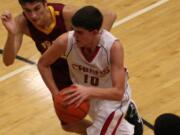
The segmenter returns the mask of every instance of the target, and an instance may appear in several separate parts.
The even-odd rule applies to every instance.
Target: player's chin
[[[32,20],[32,23],[37,26],[39,27],[43,26],[43,22],[40,20]]]

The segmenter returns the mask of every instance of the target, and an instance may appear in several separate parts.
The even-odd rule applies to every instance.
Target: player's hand
[[[59,92],[58,90],[53,90],[55,91],[51,92],[53,101],[54,101],[55,97],[58,96]]]
[[[88,100],[88,99],[90,95],[90,92],[88,87],[81,85],[76,85],[78,84],[74,85],[70,87],[68,87],[70,88],[66,90],[62,93],[65,95],[64,102],[66,102],[67,105],[73,104],[77,104],[76,105],[77,108],[84,100]]]
[[[10,34],[16,34],[17,32],[17,26],[15,21],[13,17],[12,18],[12,14],[8,11],[4,11],[1,15],[1,17],[2,23]]]

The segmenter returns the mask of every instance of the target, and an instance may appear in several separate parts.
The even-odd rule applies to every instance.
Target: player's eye
[[[32,11],[29,9],[25,9],[24,7],[23,11],[27,13],[31,13]]]
[[[34,8],[34,11],[39,11],[41,7],[39,6],[38,6]]]

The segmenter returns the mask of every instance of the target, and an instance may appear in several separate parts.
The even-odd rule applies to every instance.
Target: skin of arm
[[[104,21],[103,19],[102,29],[103,28],[109,31],[111,30],[112,26],[115,21],[117,17],[117,14],[114,12],[108,10],[102,9],[100,9],[101,13],[102,13]]]
[[[38,68],[43,80],[44,81],[46,85],[49,89],[51,91],[52,95],[53,96],[57,95],[59,91],[56,85],[52,75],[52,71],[50,69],[50,65],[54,63],[58,58],[65,54],[66,47],[67,43],[67,36],[68,36],[66,32],[65,34],[64,34],[59,37],[54,41],[52,46],[42,55],[38,62]]]
[[[98,89],[91,93],[90,97],[97,98],[113,100],[121,100],[123,96],[125,88],[125,73],[123,61],[124,58],[123,53],[123,49],[121,44],[117,41],[115,41],[115,42],[111,49],[111,65],[112,77],[111,75],[112,81],[112,88],[106,88],[106,90],[102,90]]]
[[[68,31],[73,29],[72,26],[71,19],[74,14],[77,10],[79,10],[80,7],[71,6],[69,5],[65,5],[63,9],[63,16],[65,23],[66,28]]]
[[[3,61],[6,66],[8,66],[12,64],[13,64],[14,61],[17,53],[21,46],[23,37],[23,34],[21,30],[22,26],[21,28],[20,25],[21,27],[20,16],[18,16],[14,18],[12,16],[10,12],[9,11],[5,11],[1,16],[1,18],[2,22],[8,33],[7,39],[4,46],[3,57]]]

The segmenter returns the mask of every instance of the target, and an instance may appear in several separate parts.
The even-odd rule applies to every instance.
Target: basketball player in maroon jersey
[[[56,39],[56,37],[67,31],[71,29],[71,19],[72,15],[76,12],[77,8],[58,3],[47,3],[46,0],[19,0],[19,2],[23,10],[23,13],[19,14],[14,20],[9,12],[4,12],[1,16],[2,22],[6,28],[8,32],[8,36],[4,49],[3,57],[3,61],[5,65],[9,65],[13,64],[16,55],[21,46],[22,41],[23,39],[23,35],[26,35],[32,38],[34,41],[38,50],[42,53],[44,53],[46,49],[50,46],[52,41]],[[57,84],[59,89],[61,89],[72,84],[70,77],[69,79],[68,69],[66,61],[62,58],[61,58],[54,63],[51,68],[53,72],[53,76],[56,81]],[[116,15],[112,13],[104,13],[105,18],[106,18],[104,22],[104,28],[108,29],[108,31],[111,27],[116,17]],[[63,76],[61,75],[65,76],[63,78],[59,78],[59,76]],[[52,93],[52,95],[53,95],[57,93]]]
[[[58,3],[49,3],[45,0],[18,0],[23,10],[23,12],[14,18],[12,16],[10,12],[6,11],[1,15],[1,19],[3,24],[8,32],[8,36],[5,45],[3,53],[3,61],[6,66],[13,65],[16,55],[21,47],[23,39],[23,35],[26,35],[32,38],[34,41],[38,50],[39,50],[41,54],[45,52],[51,44],[51,42],[57,38],[58,36],[67,31],[72,29],[71,24],[71,19],[73,15],[78,9],[78,8]],[[68,67],[66,60],[60,57],[51,67],[52,73],[57,86],[58,86],[59,90],[72,84],[71,80],[69,76]],[[110,30],[111,27],[116,18],[116,14],[109,12],[103,12],[104,19],[103,24],[103,28]],[[59,92],[52,93],[52,96]],[[63,76],[63,78],[59,77]]]

